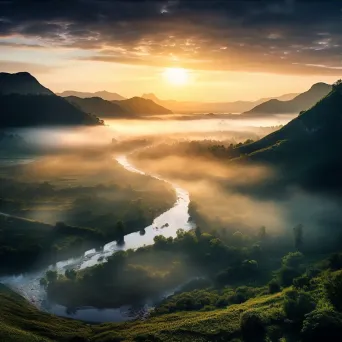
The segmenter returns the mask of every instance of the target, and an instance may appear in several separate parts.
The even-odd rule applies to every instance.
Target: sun
[[[163,74],[167,81],[172,84],[177,85],[183,85],[187,83],[189,77],[188,72],[186,69],[180,68],[166,68]]]

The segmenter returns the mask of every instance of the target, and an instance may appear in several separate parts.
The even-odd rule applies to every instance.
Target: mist
[[[242,158],[231,158],[228,152],[257,140],[281,128],[291,118],[273,116],[268,118],[223,120],[219,119],[179,120],[172,118],[140,120],[114,120],[101,127],[87,127],[16,129],[12,133],[23,138],[15,151],[28,146],[31,161],[26,164],[15,163],[10,167],[0,167],[4,196],[0,211],[19,219],[31,220],[35,233],[32,240],[15,242],[15,248],[27,250],[27,244],[36,245],[34,253],[30,251],[24,261],[18,263],[14,257],[9,257],[9,269],[17,273],[29,266],[38,269],[54,263],[58,280],[47,287],[48,297],[73,312],[75,307],[84,306],[111,308],[123,305],[159,305],[164,294],[186,285],[191,279],[205,278],[206,284],[218,284],[219,274],[226,265],[239,268],[244,261],[254,257],[255,246],[263,246],[264,252],[280,257],[293,248],[293,228],[302,224],[306,251],[323,252],[335,249],[338,228],[342,223],[339,211],[339,202],[327,194],[309,192],[298,184],[279,184],[279,168],[268,163],[246,161]],[[44,292],[38,291],[40,278],[36,278],[35,289],[43,303]],[[264,226],[268,239],[261,243],[259,233]],[[41,223],[49,232],[48,243],[41,230]],[[73,281],[67,271],[71,269],[77,272]],[[60,308],[51,307],[52,312],[60,312]],[[120,295],[110,297],[113,289]],[[221,252],[215,250],[216,246],[221,246]],[[145,286],[136,287],[137,281]],[[44,279],[44,272],[38,276]]]

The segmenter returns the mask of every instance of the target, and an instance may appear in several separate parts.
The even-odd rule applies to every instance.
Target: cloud
[[[52,72],[55,68],[40,64],[12,61],[0,60],[0,70],[3,72],[16,72],[19,70],[24,70],[33,74],[45,74],[49,72]]]
[[[173,64],[194,69],[237,70],[256,72],[340,75],[342,44],[341,5],[336,1],[273,0],[265,1],[242,0],[238,1],[218,0],[212,1],[180,0],[176,1],[138,0],[113,1],[105,0],[71,0],[66,2],[54,0],[44,1],[14,0],[0,3],[0,36],[4,37],[16,35],[29,38],[37,38],[50,45],[92,50],[93,54],[88,60],[120,63],[162,66]]]
[[[44,46],[43,45],[35,44],[26,44],[3,41],[0,41],[0,48],[3,47],[18,48],[29,49],[27,48],[35,49],[40,48],[44,48]]]

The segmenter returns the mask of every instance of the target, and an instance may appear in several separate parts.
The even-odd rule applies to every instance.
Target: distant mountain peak
[[[74,96],[80,98],[88,98],[99,97],[107,101],[121,100],[125,100],[126,98],[117,93],[114,93],[106,91],[107,90],[92,92],[85,92],[69,90],[67,90],[57,94],[57,95],[63,97],[67,97]]]
[[[17,73],[0,73],[0,94],[13,94],[30,95],[28,94],[35,95],[53,95],[53,92],[47,88],[41,85],[37,79],[28,72],[19,72]]]
[[[298,113],[311,107],[330,92],[333,86],[322,82],[312,85],[310,89],[298,95],[291,100],[285,101],[274,100],[269,100],[260,104],[256,106],[245,114],[279,114]]]
[[[142,96],[142,98],[151,100],[157,103],[161,101],[154,93],[144,93]]]
[[[310,90],[319,89],[323,89],[321,88],[327,89],[331,88],[331,85],[328,84],[323,82],[320,82],[313,84],[310,89]]]

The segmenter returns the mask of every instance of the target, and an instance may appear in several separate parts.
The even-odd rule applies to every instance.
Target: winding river
[[[115,157],[117,162],[127,170],[151,177],[169,183],[174,189],[177,196],[177,200],[173,207],[156,218],[151,225],[145,228],[145,234],[141,236],[139,232],[130,234],[125,236],[125,244],[119,247],[115,241],[106,244],[100,252],[94,249],[85,252],[83,256],[62,261],[48,267],[38,272],[22,274],[18,276],[10,276],[0,278],[0,282],[6,285],[23,296],[41,310],[60,316],[92,322],[117,322],[126,321],[144,315],[153,304],[153,300],[147,300],[146,303],[136,308],[129,306],[124,306],[117,308],[99,309],[91,307],[86,307],[78,308],[72,312],[65,307],[52,303],[47,300],[44,288],[40,286],[39,281],[45,274],[48,269],[56,270],[60,273],[64,273],[66,269],[71,268],[78,270],[93,266],[105,261],[107,257],[119,250],[135,249],[146,245],[150,245],[154,243],[154,237],[158,235],[162,235],[166,237],[175,237],[178,229],[191,230],[193,226],[189,219],[188,208],[190,201],[188,192],[177,185],[169,181],[164,179],[158,175],[146,173],[136,168],[130,163],[125,155]],[[165,292],[164,296],[171,294],[172,290],[167,295]]]

